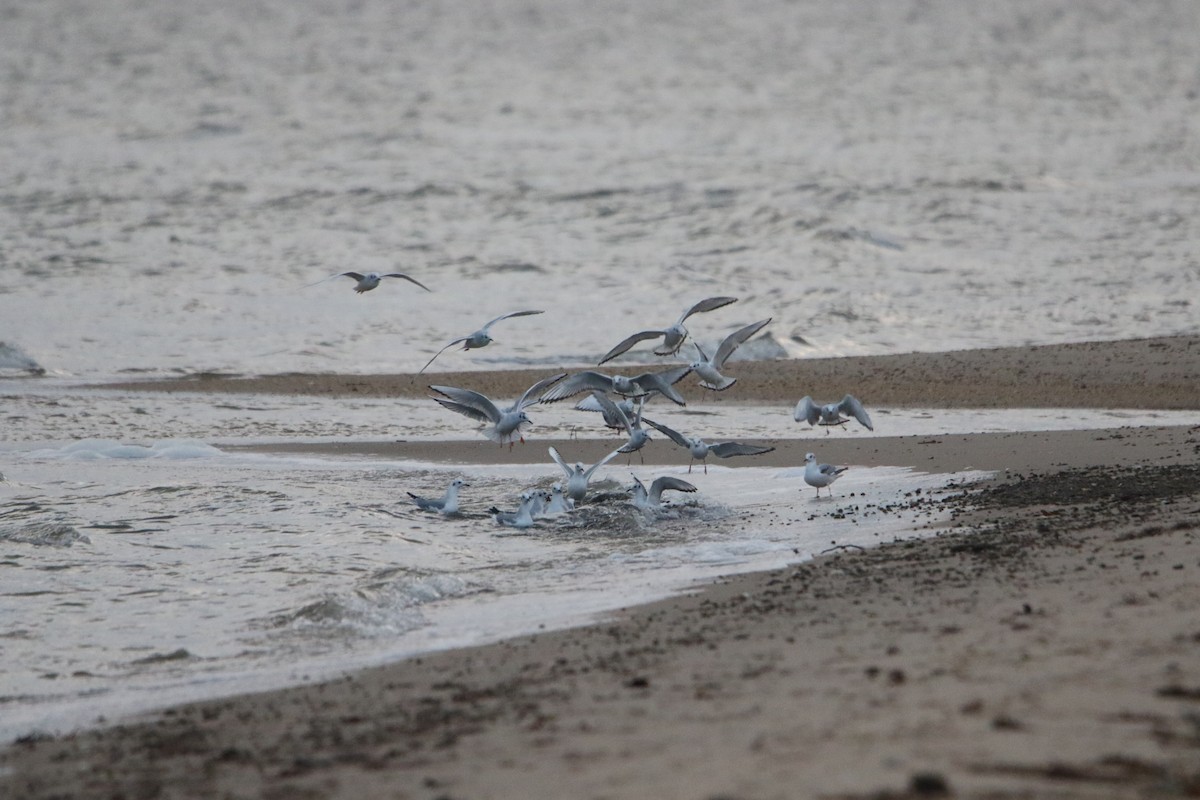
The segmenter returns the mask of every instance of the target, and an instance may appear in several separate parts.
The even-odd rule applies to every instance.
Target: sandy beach
[[[29,736],[4,751],[0,788],[11,797],[643,797],[684,798],[888,797],[1110,797],[1193,796],[1200,791],[1198,709],[1200,698],[1200,527],[1200,429],[1128,426],[1106,430],[978,435],[909,442],[903,437],[830,441],[827,448],[848,464],[921,463],[924,469],[994,468],[999,477],[945,500],[915,497],[911,503],[952,508],[952,522],[933,538],[890,543],[873,550],[841,549],[787,570],[733,577],[685,596],[615,614],[604,623],[471,649],[441,652],[319,684],[174,708],[64,737]],[[896,357],[881,387],[931,406],[993,402],[1002,364],[1026,376],[1021,401],[1033,407],[1115,404],[1199,408],[1197,339],[1183,338]],[[286,376],[251,380],[210,378],[153,384],[155,390],[354,392],[367,385],[383,393],[420,382],[413,376]],[[820,361],[742,365],[787,379],[821,373]],[[841,359],[837,373],[858,377],[882,368],[878,359]],[[524,376],[473,375],[493,388],[523,383]],[[366,456],[406,444],[383,442],[343,448]],[[994,375],[997,381],[936,379],[950,374]],[[461,453],[436,447],[449,460],[477,450],[466,441]],[[771,455],[794,459],[799,440]],[[759,393],[741,400],[782,399]]]

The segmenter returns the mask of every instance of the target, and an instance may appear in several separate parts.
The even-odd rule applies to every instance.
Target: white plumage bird
[[[797,422],[806,421],[811,425],[836,426],[847,424],[852,417],[869,430],[873,431],[873,425],[868,414],[860,401],[852,395],[846,394],[839,402],[817,405],[810,396],[803,397],[794,409],[793,416]]]

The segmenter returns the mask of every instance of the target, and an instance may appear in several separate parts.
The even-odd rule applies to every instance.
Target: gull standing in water
[[[699,353],[699,359],[691,364],[692,368],[701,378],[700,386],[715,391],[722,391],[734,385],[737,381],[721,374],[721,370],[732,353],[742,344],[771,322],[771,317],[739,329],[725,338],[720,344],[713,356],[709,358],[699,344],[693,341],[693,345]]]
[[[612,392],[630,398],[644,397],[655,392],[660,393],[678,405],[686,405],[686,401],[673,387],[693,370],[689,364],[658,372],[648,372],[633,377],[605,375],[595,371],[584,371],[571,376],[543,394],[540,400],[545,403],[561,400],[585,391]]]
[[[794,409],[793,416],[797,422],[806,421],[811,425],[832,426],[845,425],[851,416],[869,430],[873,431],[873,426],[869,416],[860,401],[852,395],[846,394],[840,402],[817,405],[810,396],[803,397]]]
[[[655,354],[663,356],[676,354],[688,336],[688,332],[683,324],[687,318],[696,313],[712,311],[738,301],[733,297],[711,297],[698,302],[683,313],[676,323],[665,329],[646,330],[633,334],[615,346],[599,360],[598,366],[624,353],[637,343],[648,339],[663,338],[663,343],[654,350]]]
[[[502,410],[483,394],[470,390],[447,386],[429,385],[430,389],[444,396],[432,398],[444,407],[487,424],[483,431],[487,438],[502,445],[507,443],[511,449],[516,440],[524,443],[522,428],[532,425],[524,409],[535,402],[538,394],[565,377],[566,373],[560,373],[540,380],[529,388],[514,404]]]
[[[631,489],[633,506],[643,510],[658,510],[662,508],[662,492],[668,490],[676,490],[686,492],[696,492],[697,488],[693,484],[673,476],[662,476],[653,480],[649,489],[634,475],[634,483]]]
[[[418,374],[423,373],[443,351],[462,342],[464,351],[484,347],[494,341],[490,335],[490,327],[500,321],[515,317],[542,314],[542,310],[528,310],[508,313],[498,317],[488,322],[480,328],[467,336],[453,340],[436,353],[421,369]]]
[[[445,493],[441,498],[435,499],[421,497],[411,492],[407,493],[415,505],[422,510],[437,512],[444,515],[451,515],[459,513],[459,499],[458,494],[460,489],[469,485],[463,479],[455,479],[449,485]]]
[[[804,479],[807,484],[816,488],[817,497],[821,488],[829,487],[833,484],[848,467],[838,467],[828,464],[818,464],[814,453],[809,452],[805,457],[806,464]],[[832,493],[831,487],[829,491],[830,497]]]
[[[694,461],[701,460],[707,475],[707,464],[706,459],[709,454],[722,458],[741,456],[759,455],[773,451],[775,447],[739,443],[731,441],[709,444],[699,437],[687,437],[663,424],[657,423],[647,418],[643,418],[644,422],[668,436],[673,442],[689,451],[691,457],[689,463],[688,472],[691,473]]]
[[[590,467],[586,469],[578,462],[572,467],[568,465],[555,448],[552,446],[547,449],[551,457],[563,471],[567,480],[565,494],[576,504],[581,503],[586,495],[589,481],[596,471],[619,454],[621,450],[614,450]]]
[[[376,272],[361,273],[352,271],[348,271],[334,275],[310,285],[311,286],[338,277],[349,277],[357,281],[353,291],[360,294],[373,290],[379,286],[383,278],[399,278],[409,281],[427,291],[431,291],[424,285],[407,274],[401,273],[389,273],[383,274]]]

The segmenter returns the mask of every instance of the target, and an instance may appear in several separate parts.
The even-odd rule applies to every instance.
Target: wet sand
[[[840,462],[920,465],[923,469],[989,468],[1008,471],[949,500],[913,497],[912,504],[952,509],[953,522],[934,538],[894,542],[871,551],[839,550],[795,568],[729,578],[690,595],[620,612],[608,622],[481,647],[433,654],[319,684],[168,709],[111,727],[55,738],[29,736],[0,755],[0,795],[16,797],[613,797],[708,798],[873,797],[1102,797],[1193,796],[1200,792],[1200,583],[1200,429],[1161,427],[1087,431],[836,440],[822,444]],[[811,391],[834,394],[869,377],[889,403],[910,396],[926,406],[994,403],[1007,378],[1020,374],[1019,405],[1199,408],[1196,339],[1184,338],[867,359],[839,359]],[[385,394],[426,380],[425,376],[285,376],[257,379],[208,378],[155,385],[163,390],[353,392],[364,385]],[[776,390],[748,389],[741,401],[795,400],[795,379],[814,375],[814,362],[755,364],[778,379]],[[529,377],[478,373],[473,385],[504,389]],[[429,446],[383,442],[345,447],[363,455]],[[473,457],[479,442],[463,442],[459,453],[437,445],[446,458]],[[773,458],[791,459],[799,442],[783,443]]]

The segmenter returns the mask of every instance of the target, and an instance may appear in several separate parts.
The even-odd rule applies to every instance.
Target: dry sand
[[[907,463],[933,469],[1009,467],[1004,476],[947,501],[913,498],[916,504],[950,503],[956,519],[941,535],[863,551],[843,550],[795,568],[731,578],[688,596],[627,610],[607,623],[419,658],[321,684],[174,708],[107,729],[17,742],[2,755],[0,797],[786,798],[803,797],[1125,797],[1200,796],[1200,430],[1176,427],[830,442],[827,449],[849,463]],[[867,381],[880,402],[943,405],[1018,405],[1200,408],[1196,338],[742,366],[776,377],[775,389],[756,389],[750,400],[794,399],[796,380],[822,394]],[[420,390],[424,376],[287,376],[248,380],[209,378],[155,386],[167,390],[403,393]],[[528,375],[472,374],[473,380],[499,390],[526,383]]]

